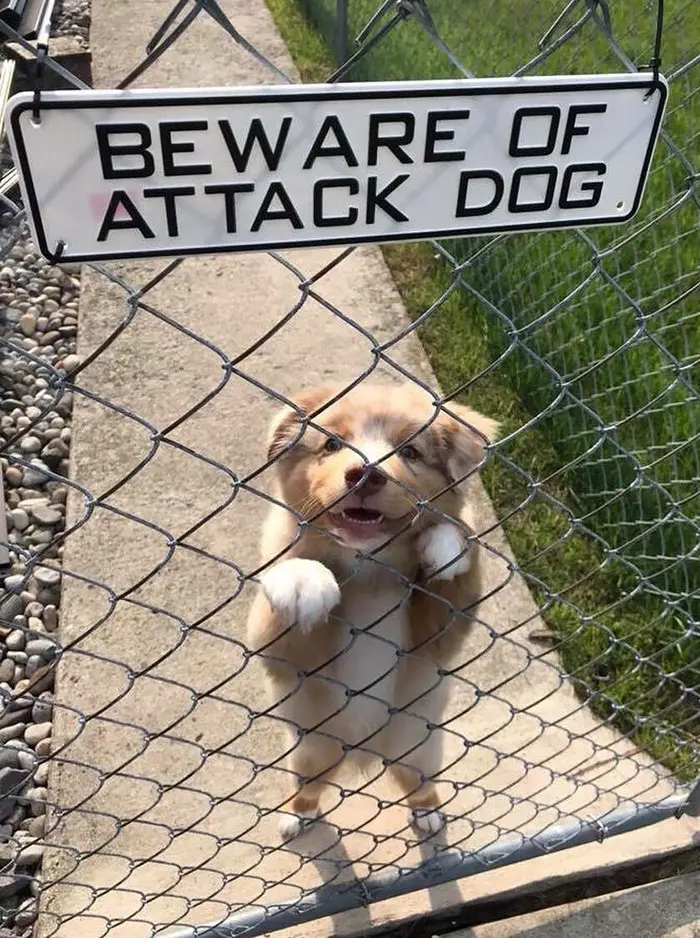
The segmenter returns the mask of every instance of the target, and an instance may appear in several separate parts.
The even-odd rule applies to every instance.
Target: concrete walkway
[[[63,760],[50,774],[51,800],[64,811],[44,866],[47,878],[61,881],[44,893],[43,932],[66,938],[146,938],[157,927],[218,921],[242,905],[288,899],[338,873],[332,861],[339,853],[348,861],[343,878],[391,864],[407,868],[420,860],[401,807],[377,811],[377,798],[395,796],[382,779],[338,805],[328,819],[343,828],[357,828],[332,855],[323,829],[296,845],[280,850],[276,816],[259,814],[282,799],[284,776],[278,769],[255,770],[281,757],[280,728],[253,713],[264,701],[258,669],[241,653],[249,591],[215,614],[210,614],[237,592],[236,567],[250,571],[257,560],[257,534],[265,506],[255,495],[241,495],[186,539],[199,553],[168,544],[229,500],[231,480],[217,463],[242,476],[262,462],[265,426],[274,407],[266,395],[238,376],[168,436],[180,446],[161,444],[145,467],[107,500],[117,512],[98,507],[67,543],[62,641],[74,643],[61,664],[56,725]],[[556,668],[526,636],[541,625],[525,584],[509,575],[506,561],[493,553],[488,562],[489,587],[505,584],[481,612],[498,639],[484,627],[475,635],[468,678],[479,689],[498,687],[498,693],[477,699],[464,682],[455,682],[447,780],[456,782],[447,841],[473,849],[514,831],[536,831],[553,821],[602,815],[621,803],[657,801],[673,790],[626,742],[582,708]],[[80,378],[81,386],[161,431],[216,389],[224,374],[215,347],[235,359],[299,302],[298,276],[268,255],[188,259],[148,294],[148,301],[202,341],[143,311]],[[351,381],[374,361],[369,341],[319,304],[309,300],[283,329],[240,364],[248,376],[285,394],[330,378]],[[104,404],[76,396],[72,478],[95,495],[104,492],[147,457],[153,445],[148,427]],[[143,87],[269,83],[269,74],[203,15],[140,83]],[[378,249],[357,250],[318,281],[317,290],[381,342],[396,334],[408,319]],[[92,44],[96,85],[113,86],[141,56],[144,43],[171,5],[163,0],[93,0]],[[126,313],[123,293],[100,276],[87,272],[81,302],[80,352],[86,356],[121,323]],[[242,33],[283,68],[294,70],[262,0],[222,3]],[[355,933],[386,916],[396,919],[426,901],[448,904],[465,895],[456,884],[428,898],[415,896],[387,912],[387,903],[346,918]],[[397,361],[427,381],[434,381],[417,342],[407,338],[393,350]],[[323,269],[339,251],[309,250],[288,255],[305,277]],[[164,264],[143,262],[113,267],[130,284],[144,285]],[[488,499],[477,489],[475,511],[483,530],[496,522]],[[304,930],[306,934],[346,931],[345,923],[324,921]],[[488,542],[507,557],[505,540],[497,531]],[[83,502],[73,499],[73,519],[85,517]],[[201,629],[182,629],[208,615]]]
[[[700,873],[693,873],[641,887],[540,911],[530,914],[454,933],[450,938],[588,938],[604,935],[608,938],[667,938],[700,938]]]

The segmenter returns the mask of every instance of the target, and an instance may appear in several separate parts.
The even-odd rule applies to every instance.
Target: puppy
[[[281,821],[281,835],[288,840],[318,814],[321,794],[345,758],[379,756],[395,780],[421,833],[435,833],[444,823],[434,777],[440,772],[442,749],[440,724],[446,700],[441,674],[464,639],[480,595],[479,548],[469,529],[464,483],[484,459],[484,443],[495,438],[497,423],[459,404],[437,409],[428,394],[413,386],[363,384],[343,395],[338,387],[303,392],[272,421],[268,457],[275,460],[279,504],[272,508],[263,531],[263,562],[269,564],[258,577],[262,590],[255,598],[249,620],[249,646],[262,659],[269,682],[275,716],[284,721],[289,732],[288,767],[295,781]]]

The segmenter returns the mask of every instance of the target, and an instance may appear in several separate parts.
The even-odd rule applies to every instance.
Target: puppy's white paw
[[[290,841],[298,836],[312,824],[318,817],[318,810],[295,814],[287,813],[282,816],[279,823],[279,829],[281,837],[284,842]]]
[[[466,538],[456,526],[446,522],[441,522],[429,528],[420,535],[417,544],[421,566],[427,575],[437,580],[449,580],[467,572],[470,568],[471,562],[470,552]]]
[[[413,809],[412,814],[412,819],[414,827],[421,833],[428,835],[433,835],[439,832],[445,826],[446,820],[445,816],[442,811],[435,809]]]
[[[306,559],[294,558],[280,563],[263,572],[258,578],[263,590],[274,611],[280,618],[284,626],[288,627],[297,624],[303,632],[308,632],[317,624],[327,621],[330,612],[340,601],[340,589],[332,572],[320,562]]]

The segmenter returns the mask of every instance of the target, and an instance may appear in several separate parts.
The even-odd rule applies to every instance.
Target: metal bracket
[[[23,21],[20,25],[20,29],[29,28],[33,30],[37,41],[36,66],[34,85],[34,94],[32,120],[39,125],[41,121],[41,94],[44,82],[44,67],[48,52],[51,22],[55,0],[40,0],[40,2],[33,2],[29,0],[27,11],[28,15],[33,9],[31,25]]]
[[[647,68],[653,72],[653,84],[649,89],[645,97],[645,101],[650,97],[659,85],[659,80],[661,61],[661,50],[663,34],[664,14],[664,0],[657,0],[657,17],[653,53]]]
[[[54,265],[59,263],[65,251],[66,245],[65,239],[59,239],[53,252],[45,251],[45,255]]]
[[[34,39],[43,44],[48,41],[51,21],[56,0],[0,0],[0,18],[25,39],[33,40]]]
[[[22,18],[26,4],[26,0],[3,0],[0,3],[0,18],[14,29],[18,29]]]
[[[32,118],[33,123],[37,124],[41,124],[41,95],[43,88],[43,82],[44,64],[48,51],[47,46],[41,46],[37,48],[33,89]]]

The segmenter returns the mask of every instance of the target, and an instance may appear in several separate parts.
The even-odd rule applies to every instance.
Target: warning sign
[[[481,233],[591,225],[626,221],[639,206],[666,99],[666,87],[641,74],[599,77],[507,79],[200,90],[53,92],[42,95],[41,122],[32,121],[32,94],[17,95],[10,103],[11,140],[36,241],[43,253],[51,254],[62,241],[65,259],[89,260],[451,237]]]

